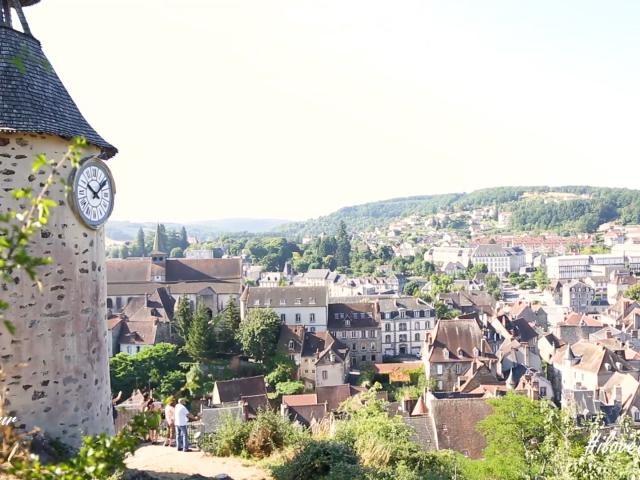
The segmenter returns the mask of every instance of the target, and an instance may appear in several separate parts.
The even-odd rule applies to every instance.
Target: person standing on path
[[[173,442],[175,439],[176,428],[175,427],[175,408],[176,404],[175,399],[169,398],[165,407],[165,420],[167,424],[167,428],[164,446],[168,446],[171,447]]]
[[[190,451],[189,447],[187,426],[190,415],[188,410],[185,405],[187,399],[181,398],[175,408],[175,417],[176,439],[176,447],[179,452],[181,450],[185,452]]]

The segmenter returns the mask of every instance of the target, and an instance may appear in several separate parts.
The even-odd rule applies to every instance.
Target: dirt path
[[[134,455],[127,459],[126,463],[128,468],[146,471],[151,474],[167,480],[181,478],[184,474],[189,475],[198,474],[208,477],[213,477],[222,473],[229,475],[234,480],[266,480],[270,478],[266,471],[244,462],[240,459],[206,456],[200,451],[185,452],[179,452],[174,448],[149,445],[138,449]]]

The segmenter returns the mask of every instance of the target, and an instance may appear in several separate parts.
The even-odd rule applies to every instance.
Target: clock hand
[[[106,184],[107,183],[107,179],[104,179],[100,184],[98,190],[97,194],[98,193],[99,193]]]
[[[99,190],[97,191],[96,191],[91,187],[90,183],[87,183],[87,186],[89,189],[93,194],[93,199],[98,198],[98,194]]]

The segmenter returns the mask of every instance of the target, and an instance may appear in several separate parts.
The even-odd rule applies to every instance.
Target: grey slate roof
[[[236,402],[240,400],[244,397],[266,396],[266,390],[264,378],[261,374],[260,376],[248,377],[222,381],[216,381],[214,385],[214,390],[218,389],[219,398],[222,403],[231,402]]]
[[[375,314],[375,303],[331,303],[329,306],[328,328],[332,330],[336,329],[353,328],[364,328],[379,327],[380,323]],[[345,325],[345,320],[349,320],[349,326]]]
[[[93,129],[82,115],[42,51],[39,41],[31,36],[5,26],[0,26],[0,133],[7,132],[43,133],[68,138],[84,136],[89,143],[102,149],[102,158],[109,158],[117,153],[117,149],[106,141]],[[22,4],[34,3],[22,0]]]

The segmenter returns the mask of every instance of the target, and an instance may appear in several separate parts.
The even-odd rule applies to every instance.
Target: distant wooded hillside
[[[416,214],[452,213],[481,207],[494,206],[499,210],[513,212],[510,227],[514,231],[537,230],[552,230],[562,233],[593,232],[603,223],[616,220],[626,223],[640,223],[640,190],[578,186],[548,187],[534,186],[530,187],[504,187],[484,189],[471,192],[398,198],[342,208],[329,215],[301,222],[290,223],[275,229],[288,238],[292,238],[324,232],[335,232],[340,222],[344,221],[350,230],[363,230],[388,224],[392,220]]]

